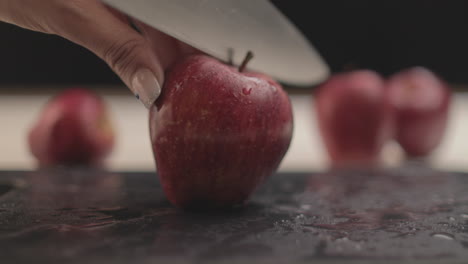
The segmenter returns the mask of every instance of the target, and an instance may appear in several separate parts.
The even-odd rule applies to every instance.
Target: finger
[[[122,17],[117,17],[105,6],[100,2],[96,0],[69,0],[60,2],[66,2],[61,5],[60,16],[58,20],[49,23],[53,32],[87,48],[108,63],[108,64],[119,76],[123,81],[142,102],[148,108],[152,105],[159,95],[161,91],[161,85],[164,80],[164,71],[159,57],[153,51],[147,40],[123,21]],[[61,24],[56,22],[61,20]]]

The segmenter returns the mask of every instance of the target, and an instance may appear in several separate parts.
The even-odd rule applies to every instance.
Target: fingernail
[[[141,69],[136,72],[132,79],[131,85],[131,89],[137,98],[144,104],[146,108],[150,108],[151,106],[156,100],[159,96],[161,92],[161,88],[158,81],[155,76],[150,70],[146,69]]]

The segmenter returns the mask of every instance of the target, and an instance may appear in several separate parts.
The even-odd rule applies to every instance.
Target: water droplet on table
[[[444,233],[440,232],[442,233],[434,233],[430,235],[435,238],[449,240],[453,240],[455,239],[453,235],[448,233]]]

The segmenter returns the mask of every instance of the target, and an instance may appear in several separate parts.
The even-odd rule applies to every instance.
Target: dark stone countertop
[[[277,174],[258,190],[245,207],[222,212],[184,212],[171,206],[165,199],[155,173],[122,173],[104,172],[81,169],[59,169],[52,171],[24,172],[0,172],[0,263],[156,263],[362,263],[466,263],[468,256],[468,178],[465,174],[442,172],[414,166],[389,170],[332,172],[320,174]]]

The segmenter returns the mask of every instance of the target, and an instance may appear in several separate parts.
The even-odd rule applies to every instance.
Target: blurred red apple
[[[443,137],[447,121],[450,103],[450,90],[447,85],[432,72],[422,67],[415,67],[400,72],[394,75],[387,81],[388,99],[394,113],[396,125],[396,133],[395,138],[408,155],[415,157],[428,155],[439,145]]]
[[[48,102],[40,114],[39,118],[29,133],[29,146],[32,153],[36,158],[41,167],[60,165],[100,165],[104,159],[111,151],[114,145],[114,134],[105,104],[99,96],[88,90],[75,88],[67,90],[53,98]]]
[[[243,203],[260,184],[277,169],[290,144],[293,127],[292,109],[287,94],[280,85],[265,75],[243,72],[209,57],[201,55],[193,55],[179,63],[168,72],[161,96],[150,110],[150,131],[153,149],[159,176],[168,199],[178,207],[199,209],[228,207]]]
[[[384,82],[378,74],[369,70],[359,70],[351,72],[336,74],[317,89],[315,103],[320,131],[333,166],[337,167],[348,166],[372,166],[378,163],[383,145],[391,137],[391,117],[389,108],[386,104]]]

